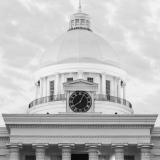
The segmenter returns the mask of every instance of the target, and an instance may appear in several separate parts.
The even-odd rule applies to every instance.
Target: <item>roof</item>
[[[90,31],[82,29],[75,29],[77,30],[72,30],[65,33],[53,41],[47,50],[42,57],[39,64],[39,68],[42,68],[48,66],[57,64],[78,63],[88,63],[105,64],[121,68],[120,62],[118,57],[111,47],[108,43],[108,42],[98,35]]]

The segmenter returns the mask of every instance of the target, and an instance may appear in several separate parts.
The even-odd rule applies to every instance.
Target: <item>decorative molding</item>
[[[0,146],[0,149],[7,149],[6,146]]]
[[[114,126],[110,125],[106,126],[107,125],[47,125],[49,126],[45,125],[29,126],[20,126],[22,125],[12,126],[10,124],[9,128],[94,128],[92,129],[99,128],[109,128],[114,129],[115,127],[115,129],[119,128],[128,129],[133,129],[131,128],[136,129],[149,129],[152,127],[150,126],[129,126],[131,125],[127,126],[116,126],[112,125]]]
[[[10,138],[19,138],[23,137],[30,138],[35,138],[33,137],[38,138],[150,138],[150,135],[11,135]]]
[[[160,140],[160,137],[151,137],[151,140]]]
[[[154,146],[153,149],[160,149],[160,146]]]
[[[10,140],[9,136],[7,137],[0,137],[0,141],[9,141]]]

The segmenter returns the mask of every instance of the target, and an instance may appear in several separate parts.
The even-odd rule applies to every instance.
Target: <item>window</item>
[[[124,156],[124,160],[134,160],[134,156]]]
[[[67,78],[67,82],[69,82],[73,81],[73,78]]]
[[[81,27],[84,27],[85,21],[84,19],[81,19]]]
[[[54,95],[54,81],[50,81],[50,95]]]
[[[74,24],[74,20],[71,20],[71,28],[73,28]]]
[[[86,27],[89,28],[89,22],[90,21],[86,20]]]
[[[78,27],[79,27],[79,19],[76,19],[75,22],[75,26]]]
[[[110,95],[110,81],[106,80],[106,95]]]
[[[36,160],[36,156],[26,156],[25,160]]]
[[[93,78],[89,77],[88,76],[87,81],[94,83],[93,82]]]

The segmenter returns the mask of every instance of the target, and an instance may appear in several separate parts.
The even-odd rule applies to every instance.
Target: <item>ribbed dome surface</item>
[[[121,68],[120,63],[118,57],[110,46],[103,38],[96,34],[90,31],[83,29],[78,29],[74,30],[71,30],[54,40],[46,52],[45,52],[40,61],[39,68],[42,68],[51,65],[59,64],[76,63],[94,63],[111,65],[116,67]]]

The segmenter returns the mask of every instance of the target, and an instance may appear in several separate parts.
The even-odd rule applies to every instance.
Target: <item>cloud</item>
[[[40,58],[53,40],[68,30],[68,17],[78,11],[78,1],[72,0],[68,1],[60,0],[33,0],[2,0],[0,8],[0,78],[1,90],[4,90],[0,94],[0,104],[2,113],[25,113],[29,104],[35,97],[35,90],[34,83],[32,79],[32,75],[37,69]],[[125,0],[103,0],[99,1],[93,0],[82,1],[82,11],[88,14],[92,17],[92,30],[107,40],[119,57],[124,68],[128,72],[127,94],[128,100],[132,103],[136,113],[160,113],[158,107],[160,103],[158,97],[160,90],[160,56],[159,52],[160,36],[160,4],[159,0],[129,0],[131,1]],[[156,125],[160,125],[160,120],[158,120]]]

